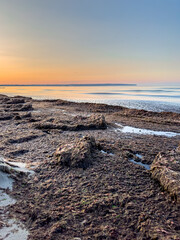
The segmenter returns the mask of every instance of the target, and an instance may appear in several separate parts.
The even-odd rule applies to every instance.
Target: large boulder
[[[156,180],[158,180],[163,188],[169,192],[172,197],[180,203],[180,146],[176,149],[168,152],[164,154],[160,153],[157,155],[151,166],[151,171],[152,177]]]
[[[92,164],[93,160],[93,151],[94,151],[96,147],[96,143],[94,138],[92,137],[86,136],[79,140],[79,139],[72,143],[67,144],[59,147],[56,151],[54,155],[57,163],[63,166],[66,166],[74,168],[81,168],[85,169]]]

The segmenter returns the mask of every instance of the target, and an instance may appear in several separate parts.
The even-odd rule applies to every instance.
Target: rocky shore
[[[125,108],[118,106],[111,106],[103,104],[81,103],[70,102],[61,100],[35,100],[21,96],[11,97],[0,95],[0,134],[1,140],[0,144],[1,156],[7,161],[5,165],[2,159],[0,165],[1,173],[8,173],[14,181],[13,189],[4,189],[0,184],[0,189],[17,201],[15,204],[4,207],[0,202],[0,211],[8,219],[18,219],[28,231],[28,238],[21,239],[38,240],[42,239],[53,240],[59,239],[70,240],[111,239],[117,240],[142,239],[180,239],[180,113],[164,112],[159,113]],[[33,173],[12,170],[8,162],[15,164],[19,162],[25,163],[28,168],[34,171]],[[3,229],[7,223],[0,216],[0,228]],[[0,239],[4,239],[0,234]]]

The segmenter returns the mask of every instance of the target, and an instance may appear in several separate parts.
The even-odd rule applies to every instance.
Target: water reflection
[[[2,88],[0,88],[0,93],[5,94],[10,96],[21,95],[38,99],[61,99],[82,102],[87,102],[104,103],[114,105],[119,105],[131,108],[143,109],[147,110],[156,111],[171,111],[180,112],[179,103],[180,105],[180,88],[178,84],[175,88],[163,86],[165,87],[149,86],[111,86],[113,85],[107,86],[51,86],[5,86]]]

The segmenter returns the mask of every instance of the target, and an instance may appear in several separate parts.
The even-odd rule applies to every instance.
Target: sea
[[[165,111],[172,112],[176,112],[180,113],[180,83],[178,84],[170,85],[151,85],[129,84],[80,84],[58,85],[0,85],[0,94],[4,94],[10,96],[18,96],[16,95],[31,97],[34,99],[59,99],[72,101],[79,102],[102,103],[112,105],[116,105],[130,108],[135,109],[142,109],[150,111],[160,112]]]

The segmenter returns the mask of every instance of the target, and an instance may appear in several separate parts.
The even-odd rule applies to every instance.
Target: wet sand
[[[76,240],[99,239],[180,239],[180,207],[178,199],[178,192],[173,195],[170,190],[162,185],[162,181],[154,177],[150,168],[159,151],[162,155],[169,156],[167,152],[176,149],[180,142],[180,114],[167,112],[158,113],[101,104],[83,103],[77,103],[59,100],[44,100],[40,101],[29,98],[17,97],[11,98],[1,94],[0,101],[1,154],[7,161],[26,163],[28,167],[34,170],[35,174],[17,174],[14,178],[13,190],[6,190],[6,193],[16,199],[16,204],[6,207],[8,219],[15,218],[23,224],[29,232],[28,239],[72,239]],[[93,138],[93,142],[83,145],[87,136]],[[58,147],[60,156],[56,154]]]

